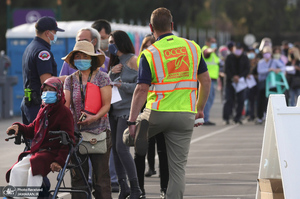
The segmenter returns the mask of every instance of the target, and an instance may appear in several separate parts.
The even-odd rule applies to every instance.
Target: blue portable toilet
[[[13,109],[14,115],[21,115],[20,105],[24,94],[23,88],[22,65],[22,59],[23,53],[28,44],[32,41],[35,36],[35,23],[30,24],[23,24],[7,30],[6,34],[7,46],[7,54],[11,59],[11,66],[8,72],[8,75],[17,76],[18,78],[18,83],[13,88]],[[65,32],[57,32],[58,39],[56,43],[50,47],[53,54],[57,64],[57,70],[59,75],[63,62],[61,58],[67,55],[71,51],[72,51],[76,41],[76,36],[78,31],[82,28],[91,27],[93,21],[59,21],[57,26],[65,30]],[[141,26],[115,23],[111,23],[112,31],[117,30],[121,30],[126,31],[134,45],[136,54],[138,55],[140,43],[144,35],[149,34],[150,30],[149,26]]]

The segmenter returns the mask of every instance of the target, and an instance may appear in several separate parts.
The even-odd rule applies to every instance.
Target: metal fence
[[[179,34],[179,36],[192,40],[193,40],[198,44],[201,46],[205,45],[205,41],[207,37],[215,37],[219,46],[224,45],[226,45],[227,42],[231,40],[231,35],[229,32],[221,31],[216,31],[209,29],[205,30],[205,29],[190,27],[182,26],[178,25],[176,30]]]

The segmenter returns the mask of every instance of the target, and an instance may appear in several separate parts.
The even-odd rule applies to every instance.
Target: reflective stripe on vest
[[[166,93],[171,92],[175,92],[181,90],[186,90],[190,93],[189,95],[190,101],[189,103],[191,108],[190,112],[195,112],[196,107],[197,91],[197,76],[198,60],[200,60],[201,53],[201,49],[199,47],[200,53],[194,44],[190,41],[185,39],[184,41],[189,45],[185,45],[187,52],[192,58],[191,61],[194,63],[190,63],[188,67],[193,70],[191,79],[186,79],[186,77],[181,77],[183,78],[178,77],[179,80],[175,81],[167,82],[165,80],[167,78],[166,74],[165,67],[168,63],[163,63],[163,59],[165,55],[154,45],[150,46],[147,50],[151,55],[152,59],[147,61],[152,61],[153,67],[155,73],[156,81],[158,82],[153,82],[149,89],[149,92],[155,94],[157,99],[152,103],[151,108],[159,111],[159,106],[161,101],[165,96]],[[172,52],[180,51],[180,47],[172,48],[175,50]],[[193,64],[193,68],[189,67]],[[187,110],[182,110],[185,111]]]

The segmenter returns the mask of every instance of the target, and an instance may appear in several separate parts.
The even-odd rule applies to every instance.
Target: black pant
[[[155,136],[148,139],[148,150],[147,157],[149,168],[150,169],[154,171],[155,169],[155,146],[156,140]]]
[[[160,133],[154,136],[156,140],[157,146],[157,151],[159,159],[160,180],[160,185],[161,189],[167,188],[168,184],[169,177],[168,164],[166,149],[165,143],[165,139],[163,133]],[[144,190],[144,183],[145,163],[145,156],[141,156],[135,153],[134,161],[135,161],[139,183],[141,189]]]
[[[257,103],[257,117],[260,119],[262,119],[264,115],[264,111],[265,112],[267,107],[268,99],[266,96],[265,92],[266,92],[265,88],[263,88],[258,90]]]
[[[245,93],[245,89],[241,91],[238,93],[236,93],[234,88],[231,83],[227,83],[225,89],[225,103],[223,109],[223,119],[225,120],[229,120],[230,116],[232,115],[232,111],[235,106],[236,112],[236,113],[234,117],[234,121],[238,121],[241,119],[242,113],[244,107]]]
[[[255,86],[253,87],[249,89],[248,89],[247,93],[248,105],[248,114],[250,118],[251,119],[255,119],[255,109],[256,111],[255,105],[257,100],[257,96],[258,90],[257,86]]]

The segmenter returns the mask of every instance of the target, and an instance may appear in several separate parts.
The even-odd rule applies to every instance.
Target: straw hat
[[[70,64],[70,59],[75,52],[81,52],[87,54],[87,55],[97,57],[99,61],[99,66],[101,66],[103,65],[105,60],[105,56],[101,53],[102,54],[97,54],[94,52],[94,48],[93,44],[87,41],[77,41],[72,51],[66,56],[61,59],[65,61],[72,67],[73,67],[71,63]]]
[[[272,48],[270,46],[267,46],[263,47],[263,48],[262,52],[265,53],[271,53],[272,55]]]

